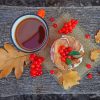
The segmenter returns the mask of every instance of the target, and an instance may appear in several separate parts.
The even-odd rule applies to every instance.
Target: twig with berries
[[[71,47],[60,46],[58,51],[61,56],[61,61],[66,63],[68,65],[72,65],[72,60],[77,59],[81,57],[82,57],[82,56],[79,51],[72,50],[74,49]]]
[[[44,60],[44,58],[36,55],[37,54],[30,54],[30,58],[29,58],[31,62],[30,70],[30,74],[32,77],[41,76],[43,73],[43,69],[42,71],[43,67],[42,64]]]
[[[75,28],[78,23],[78,20],[72,19],[68,22],[65,22],[63,26],[58,32],[60,34],[67,34],[72,33],[74,28]]]

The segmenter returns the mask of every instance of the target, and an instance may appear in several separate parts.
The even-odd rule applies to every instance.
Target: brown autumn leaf
[[[55,72],[56,77],[58,78],[58,82],[62,85],[64,89],[68,89],[74,86],[79,84],[80,76],[79,76],[77,71],[73,70],[69,70],[66,72],[67,71],[62,71],[58,69],[56,69]]]
[[[94,49],[96,50],[92,50],[91,53],[90,57],[92,61],[96,61],[99,57],[100,53],[100,49]]]
[[[0,78],[3,78],[9,75],[14,68],[15,75],[17,79],[20,78],[23,72],[24,63],[29,60],[28,59],[28,57],[29,59],[28,54],[18,51],[10,44],[6,43],[5,45],[4,43],[4,48],[0,48]]]
[[[100,43],[100,29],[96,35],[95,34],[95,39],[96,43]]]

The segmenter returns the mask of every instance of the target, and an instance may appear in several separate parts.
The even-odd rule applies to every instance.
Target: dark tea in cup
[[[22,16],[15,21],[12,27],[11,32],[11,36],[14,44],[18,49],[23,51],[26,52],[34,52],[39,50],[43,47],[44,47],[47,41],[48,37],[48,27],[46,23],[43,19],[36,15],[26,15]]]

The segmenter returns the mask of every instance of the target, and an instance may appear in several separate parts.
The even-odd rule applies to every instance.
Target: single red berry
[[[41,68],[40,65],[41,64],[37,64],[36,66],[35,64],[36,68]]]
[[[42,70],[43,67],[40,65],[39,66],[35,66],[40,70]]]
[[[41,70],[37,72],[37,76],[41,76],[43,74],[42,70]]]
[[[59,30],[58,33],[61,34],[62,32],[62,30]]]
[[[77,25],[78,24],[78,20],[74,20],[76,21],[73,23]]]
[[[71,19],[71,20],[72,25],[75,21],[74,19]]]
[[[76,25],[74,24],[72,24],[72,29],[74,29]]]
[[[67,50],[69,52],[70,52],[74,49],[72,47],[68,47]]]
[[[72,33],[72,27],[69,27],[68,30],[69,33]]]
[[[91,37],[91,35],[89,34],[85,34],[85,38],[88,39],[92,38]]]
[[[39,63],[40,62],[36,61],[34,63],[35,67],[37,65],[39,65]]]
[[[86,64],[86,66],[89,70],[90,69],[92,68],[91,64]]]
[[[40,63],[42,63],[44,61],[44,57],[39,57],[37,61]]]
[[[69,28],[72,24],[71,21],[70,21],[67,23],[67,24]]]
[[[92,73],[88,73],[90,74],[87,74],[87,78],[90,79],[94,78],[93,77]]]
[[[64,23],[64,27],[68,27],[68,24],[66,23]]]
[[[62,30],[63,34],[66,30],[64,27]]]
[[[55,23],[53,25],[54,28],[57,28],[58,25]]]
[[[59,49],[58,51],[60,54],[63,53],[63,49]]]
[[[37,61],[39,57],[37,56],[35,56],[34,61]]]
[[[65,57],[66,55],[64,51],[62,54],[61,52],[61,56]]]
[[[35,54],[30,54],[29,60],[30,59],[31,61],[35,61],[34,60],[36,56]]]
[[[30,70],[30,75],[35,77],[37,72],[38,71],[32,70]]]
[[[64,53],[67,55],[70,53],[67,51]]]
[[[54,74],[56,72],[54,70],[50,70],[50,74]]]
[[[40,71],[42,70],[38,67],[37,66],[34,70],[38,72],[39,71]]]
[[[56,21],[55,20],[54,16],[53,18],[52,16],[49,20],[52,22]]]
[[[72,31],[73,29],[71,25],[68,30]]]
[[[67,28],[66,29],[65,33],[68,34],[69,32]]]
[[[66,58],[65,57],[61,57],[61,61],[64,62],[66,61]]]
[[[41,70],[40,74],[42,75],[43,73]]]
[[[61,44],[60,49],[64,50],[66,48],[63,44],[62,46]]]
[[[35,65],[33,64],[32,63],[31,68],[35,68]]]
[[[69,59],[73,58],[71,56],[67,56],[68,60]]]

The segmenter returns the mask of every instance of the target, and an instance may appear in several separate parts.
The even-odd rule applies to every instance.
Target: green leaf
[[[71,65],[72,63],[71,59],[66,58],[68,59],[66,59],[66,64]]]
[[[75,55],[80,55],[80,52],[76,51],[72,51],[68,54],[72,56]]]

